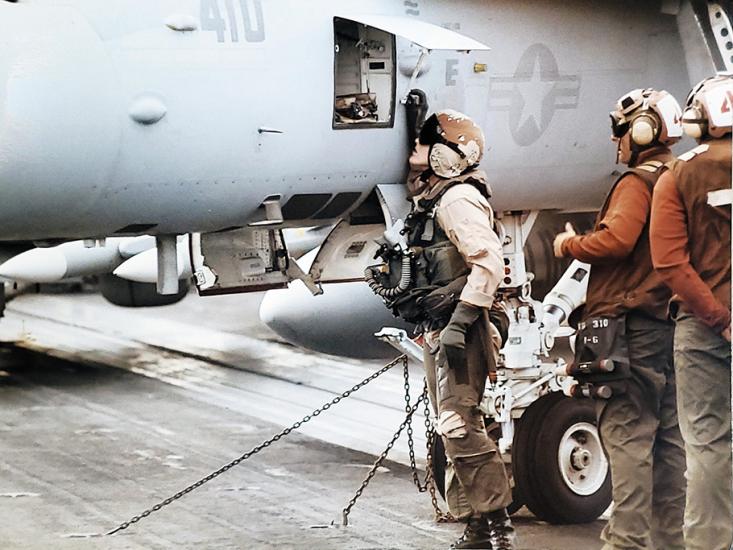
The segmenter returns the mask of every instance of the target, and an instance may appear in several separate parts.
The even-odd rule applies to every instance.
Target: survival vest
[[[490,191],[483,178],[473,171],[444,183],[438,193],[427,198],[414,202],[410,213],[405,221],[405,228],[408,244],[413,254],[412,267],[412,279],[410,289],[389,304],[394,314],[409,322],[420,325],[417,330],[435,330],[443,327],[448,321],[458,301],[470,270],[469,266],[435,219],[435,212],[440,200],[447,191],[456,185],[469,184],[475,187],[486,199],[490,198]],[[390,261],[390,272],[399,269],[394,261]]]
[[[726,190],[731,190],[731,140],[728,138],[711,140],[682,155],[668,165],[674,176],[678,192],[687,214],[690,263],[719,302],[730,309],[731,277],[731,211],[730,194],[726,197]]]
[[[654,270],[651,259],[649,237],[649,212],[645,225],[630,255],[622,260],[592,266],[589,281],[583,322],[579,323],[575,346],[574,377],[578,383],[574,395],[607,399],[614,395],[625,394],[632,383],[640,388],[654,410],[658,409],[664,384],[664,375],[660,389],[660,374],[654,370],[631,361],[627,330],[629,326],[657,329],[666,325],[667,306],[671,293]],[[595,230],[599,230],[601,222],[607,213],[613,193],[621,181],[630,174],[634,174],[642,180],[651,194],[658,179],[663,172],[664,164],[674,157],[667,151],[661,151],[637,167],[629,169],[614,183],[598,215]],[[613,365],[609,371],[601,368],[603,363]]]
[[[671,293],[654,270],[652,265],[649,240],[649,217],[630,255],[622,261],[593,265],[591,271],[588,286],[584,318],[601,316],[614,317],[633,310],[639,311],[652,318],[663,320],[667,319],[667,306]],[[614,184],[608,194],[597,218],[595,230],[599,230],[602,221],[608,210],[611,198],[619,183],[629,174],[635,174],[643,181],[651,194],[665,164],[674,157],[668,152],[661,152],[638,166],[627,170]]]

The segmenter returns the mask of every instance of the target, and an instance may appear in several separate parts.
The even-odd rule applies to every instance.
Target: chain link
[[[421,485],[414,459],[411,462],[413,481],[419,492],[429,492],[434,512],[434,520],[438,523],[453,522],[457,521],[450,512],[443,512],[438,503],[435,482],[433,474],[433,447],[436,435],[432,418],[430,403],[426,398],[424,403],[425,407],[424,412],[424,421],[426,437],[426,449],[427,453],[426,468],[424,480]],[[408,441],[411,453],[414,457],[412,437]]]
[[[383,374],[399,363],[403,363],[403,369],[407,371],[408,360],[406,355],[402,355],[380,369],[348,390],[337,396],[330,401],[272,437],[210,474],[173,495],[165,499],[106,533],[106,535],[112,535],[126,529],[132,525],[147,517],[205,484],[278,441],[312,419],[318,416]],[[395,437],[385,453],[394,445]],[[413,409],[408,418],[412,417]],[[402,427],[397,435],[402,432]]]
[[[404,373],[405,403],[405,411],[407,415],[407,437],[410,465],[414,484],[420,493],[426,492],[428,489],[427,477],[428,475],[426,471],[425,482],[421,482],[418,470],[416,464],[416,459],[415,454],[412,421],[412,417],[409,413],[411,409],[411,400],[409,380],[409,373],[406,369]],[[427,383],[424,378],[424,392],[427,392]],[[429,410],[428,400],[426,398],[426,410]]]
[[[428,396],[427,382],[424,378],[423,391],[413,407],[411,401],[408,364],[406,360],[403,364],[403,369],[405,396],[405,418],[383,452],[377,459],[353,497],[342,511],[342,525],[347,527],[349,514],[358,499],[376,474],[379,467],[387,457],[389,453],[405,428],[407,432],[410,463],[414,483],[420,493],[430,491],[431,499],[434,510],[434,520],[439,523],[457,521],[449,512],[442,512],[437,500],[435,483],[432,470],[432,448],[435,435]],[[412,418],[417,409],[422,401],[425,407],[425,417],[424,422],[426,429],[427,463],[424,481],[421,482],[416,463],[412,423]]]
[[[438,503],[436,492],[435,480],[433,474],[433,448],[435,439],[437,435],[431,417],[430,403],[426,401],[425,406],[426,447],[427,449],[426,475],[426,482],[434,511],[434,520],[438,523],[456,522],[456,519],[449,511],[443,512]]]
[[[427,388],[425,388],[422,394],[418,399],[414,406],[408,411],[405,420],[403,421],[385,449],[377,459],[353,497],[342,511],[342,526],[348,526],[348,516],[356,502],[368,485],[371,480],[376,474],[378,469],[387,457],[396,442],[423,400],[427,399]]]

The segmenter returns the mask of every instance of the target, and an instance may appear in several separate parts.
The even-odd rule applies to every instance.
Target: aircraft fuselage
[[[613,177],[614,146],[610,144],[606,114],[615,99],[630,88],[651,86],[667,89],[679,98],[691,85],[674,16],[661,14],[655,3],[619,2],[440,1],[268,0],[72,0],[29,0],[14,4],[0,1],[0,240],[70,239],[140,233],[158,234],[213,231],[248,224],[266,196],[280,195],[285,208],[294,195],[308,196],[285,215],[289,225],[316,225],[325,217],[309,211],[341,194],[342,203],[357,204],[376,184],[400,182],[404,175],[408,143],[404,107],[398,102],[407,89],[418,52],[407,39],[396,38],[393,97],[394,116],[387,127],[334,128],[334,18],[367,12],[416,18],[449,28],[490,45],[491,52],[432,52],[415,85],[427,93],[431,109],[451,107],[471,115],[485,127],[488,143],[483,167],[490,174],[498,210],[554,209],[585,210],[597,208]]]

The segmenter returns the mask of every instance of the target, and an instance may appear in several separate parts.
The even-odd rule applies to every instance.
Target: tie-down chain
[[[358,498],[384,460],[405,427],[408,426],[408,442],[413,479],[420,492],[430,491],[436,514],[436,520],[441,521],[451,520],[439,510],[431,469],[431,460],[432,440],[434,433],[430,419],[426,387],[414,407],[410,404],[408,358],[403,354],[349,389],[296,422],[215,471],[126,521],[104,534],[113,535],[129,527],[195,490],[281,439],[379,377],[397,364],[402,363],[405,380],[406,417],[384,452],[377,461],[355,496],[342,513],[345,526],[348,514]],[[426,430],[428,450],[428,466],[424,484],[420,483],[415,460],[411,421],[414,413],[422,401],[426,403]]]
[[[437,502],[436,489],[433,476],[432,459],[433,443],[436,434],[431,419],[430,407],[428,396],[427,382],[424,381],[423,391],[414,406],[411,403],[409,372],[406,359],[403,364],[403,368],[405,395],[405,419],[400,425],[385,449],[375,462],[353,497],[342,512],[342,526],[348,526],[348,517],[354,505],[376,473],[379,467],[384,461],[405,428],[407,427],[408,445],[413,482],[420,493],[430,491],[431,499],[434,510],[434,518],[437,523],[457,521],[449,512],[443,512]],[[427,459],[425,477],[422,483],[416,464],[412,423],[412,418],[422,402],[425,407],[425,416]]]

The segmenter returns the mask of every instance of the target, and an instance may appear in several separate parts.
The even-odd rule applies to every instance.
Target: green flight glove
[[[448,324],[441,333],[440,338],[440,342],[441,348],[445,354],[449,368],[456,369],[465,369],[467,365],[465,351],[467,330],[474,324],[481,314],[482,308],[473,305],[463,301],[459,301],[454,311]]]

